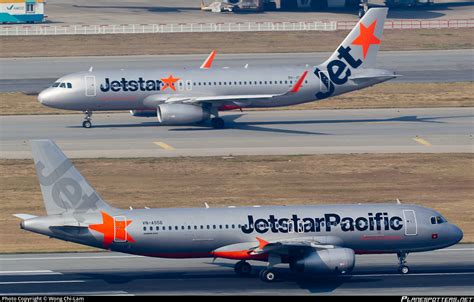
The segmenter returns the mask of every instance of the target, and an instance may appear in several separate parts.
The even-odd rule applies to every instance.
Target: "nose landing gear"
[[[92,126],[91,120],[92,118],[92,111],[84,111],[85,116],[82,125],[85,128],[91,128]]]
[[[400,252],[396,254],[399,260],[399,265],[398,272],[402,274],[408,274],[410,271],[409,267],[406,264],[406,258],[408,254],[404,252]]]

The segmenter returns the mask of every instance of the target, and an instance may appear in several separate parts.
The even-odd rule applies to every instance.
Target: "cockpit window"
[[[72,84],[71,83],[67,83],[67,88],[70,88],[68,89],[72,88]]]
[[[446,223],[447,221],[444,217],[440,216],[435,216],[437,217],[431,217],[431,224],[439,224]]]
[[[65,88],[66,86],[66,84],[65,83],[61,83],[59,87],[61,88]]]
[[[60,84],[60,82],[57,82],[53,83],[52,87],[58,87]]]

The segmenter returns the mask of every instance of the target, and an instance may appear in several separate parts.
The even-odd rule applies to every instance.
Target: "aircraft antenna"
[[[93,66],[91,66],[88,71],[91,72],[93,71]]]
[[[401,204],[401,202],[397,197],[396,202],[397,200],[397,204]]]
[[[207,202],[204,203],[205,207],[206,208],[210,208]]]

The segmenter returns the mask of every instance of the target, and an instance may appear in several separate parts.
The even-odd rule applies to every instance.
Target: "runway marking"
[[[62,273],[56,272],[49,270],[32,270],[30,271],[0,271],[0,275],[62,275]]]
[[[453,272],[454,273],[419,273],[399,274],[364,274],[350,275],[348,276],[357,277],[383,277],[404,276],[441,276],[462,275],[474,275],[474,272],[461,272],[457,273]]]
[[[94,256],[86,257],[88,256],[70,257],[42,257],[22,258],[12,258],[0,259],[0,261],[9,261],[30,260],[58,260],[79,259],[105,259],[126,258],[137,258],[141,257],[143,258],[146,256],[129,255],[131,256]]]
[[[416,136],[413,140],[420,144],[426,146],[426,147],[430,147],[433,145],[426,140],[420,137]]]
[[[54,281],[52,280],[48,280],[46,281],[22,281],[4,282],[0,282],[0,285],[6,285],[25,284],[48,284],[67,283],[84,283],[87,281],[83,280],[58,280]]]
[[[0,258],[0,261],[10,261],[31,260],[58,260],[81,259],[109,259],[132,258],[149,258],[145,256],[133,255],[124,255],[122,256],[78,256],[50,257],[42,257],[20,258]],[[444,249],[424,252],[422,253],[441,252],[464,251],[474,251],[474,248],[454,248],[450,249]]]
[[[176,149],[171,146],[163,142],[152,142],[156,145],[157,145],[163,149],[168,151],[172,151]]]

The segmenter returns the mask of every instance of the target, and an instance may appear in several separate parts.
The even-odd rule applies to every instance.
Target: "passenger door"
[[[414,210],[403,210],[404,219],[405,229],[405,234],[406,236],[410,236],[417,235],[417,225],[416,216]]]
[[[85,77],[85,85],[86,87],[85,91],[85,95],[88,97],[95,97],[96,95],[96,77],[94,76],[88,75],[86,76]]]

